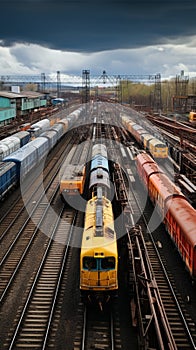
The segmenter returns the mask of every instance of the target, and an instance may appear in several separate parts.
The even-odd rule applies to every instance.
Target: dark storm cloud
[[[62,50],[77,51],[84,51],[89,52],[114,49],[139,47],[153,44],[164,44],[170,39],[196,34],[195,15],[195,10],[196,6],[195,1],[163,1],[159,0],[149,1],[114,1],[107,0],[93,1],[33,0],[0,0],[1,17],[0,26],[0,40],[3,39],[5,47],[17,42],[37,43],[48,47]]]

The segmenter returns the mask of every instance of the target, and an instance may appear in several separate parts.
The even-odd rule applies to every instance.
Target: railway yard
[[[181,350],[196,349],[196,150],[196,130],[193,126],[177,125],[175,121],[139,113],[125,106],[104,102],[91,102],[85,105],[72,107],[66,115],[62,110],[56,119],[58,126],[53,126],[40,139],[52,137],[55,129],[58,134],[61,124],[62,133],[33,167],[23,177],[20,157],[19,178],[12,189],[2,196],[0,218],[0,350],[15,349],[95,350],[177,349]],[[6,162],[15,162],[16,156],[11,155],[5,158]]]

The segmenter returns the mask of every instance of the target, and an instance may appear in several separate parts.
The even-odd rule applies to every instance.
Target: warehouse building
[[[42,107],[46,107],[47,105],[47,100],[45,95],[32,91],[24,91],[21,93],[18,92],[0,91],[0,125],[5,125],[10,123],[14,121],[14,119],[27,116],[29,113],[34,111]]]

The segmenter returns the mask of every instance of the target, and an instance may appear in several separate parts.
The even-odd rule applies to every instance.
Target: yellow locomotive
[[[68,164],[62,172],[60,182],[60,193],[63,200],[66,201],[69,195],[70,196],[75,196],[78,194],[82,195],[83,191],[85,182],[86,170],[84,165],[78,165]]]
[[[195,111],[191,111],[189,114],[189,121],[192,123],[196,124],[196,112]]]
[[[82,241],[80,259],[80,287],[81,293],[85,300],[93,303],[97,303],[101,306],[113,296],[117,295],[118,283],[118,257],[116,236],[112,206],[111,201],[102,195],[102,190],[99,188],[96,196],[93,197],[87,202],[84,228]]]

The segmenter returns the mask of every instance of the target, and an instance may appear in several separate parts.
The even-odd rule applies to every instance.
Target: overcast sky
[[[161,73],[162,77],[174,76],[184,70],[185,74],[191,76],[196,76],[196,0],[173,0],[169,1],[155,0],[148,1],[137,0],[133,1],[129,0],[124,1],[114,0],[69,0],[0,0],[1,19],[0,24],[0,75],[17,74],[28,74],[53,73],[58,70],[62,73],[80,75],[83,69],[90,69],[91,74],[100,75],[104,69],[109,74],[152,74]]]

